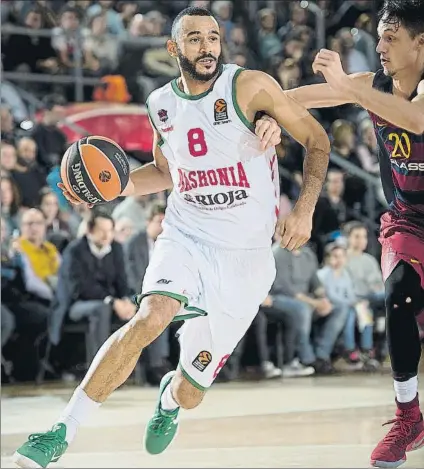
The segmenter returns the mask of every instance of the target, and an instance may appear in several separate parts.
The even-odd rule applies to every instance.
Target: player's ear
[[[166,44],[167,48],[167,50],[170,56],[175,58],[178,56],[177,51],[177,46],[176,42],[172,40],[168,40]]]
[[[424,46],[424,33],[423,33],[419,35],[418,42],[419,46],[422,47]]]

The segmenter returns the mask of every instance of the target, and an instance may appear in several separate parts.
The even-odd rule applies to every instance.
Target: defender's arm
[[[375,89],[360,80],[351,80],[348,75],[344,72],[341,63],[340,56],[336,52],[323,49],[317,55],[314,61],[313,68],[315,72],[321,72],[324,76],[328,84],[334,89],[345,94],[352,100],[385,120],[398,127],[403,128],[413,133],[420,134],[424,132],[424,125],[423,80],[419,85],[419,95],[411,102],[393,94],[385,93]]]
[[[308,109],[330,107],[348,104],[355,104],[354,100],[341,91],[334,89],[327,83],[308,85],[286,91],[287,95]],[[374,75],[375,74],[371,72],[348,74],[349,79],[353,82],[359,82],[371,88]]]

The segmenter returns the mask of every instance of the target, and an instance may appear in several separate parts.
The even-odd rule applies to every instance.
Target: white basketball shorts
[[[267,296],[275,277],[275,264],[271,248],[246,250],[227,250],[206,245],[184,234],[175,228],[167,227],[156,243],[143,283],[142,293],[139,297],[139,302],[145,295],[160,294],[180,300],[182,306],[174,320],[187,320],[178,332],[180,345],[180,367],[186,379],[199,389],[204,390],[209,387],[249,327],[257,313],[260,305]]]

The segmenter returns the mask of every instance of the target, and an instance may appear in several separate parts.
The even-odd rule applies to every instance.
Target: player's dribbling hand
[[[276,121],[271,116],[263,115],[256,123],[255,130],[255,134],[260,138],[261,142],[261,150],[264,151],[279,144],[281,141],[281,129]]]
[[[305,245],[310,238],[312,229],[312,213],[299,211],[295,208],[287,217],[279,221],[277,229],[280,237],[281,237],[280,246],[289,250],[290,252],[298,249]]]
[[[66,188],[63,183],[58,183],[57,185],[62,191],[64,197],[73,205],[79,205],[84,203],[72,196],[70,192],[66,190]],[[90,208],[92,208],[94,206],[91,204],[85,204]]]

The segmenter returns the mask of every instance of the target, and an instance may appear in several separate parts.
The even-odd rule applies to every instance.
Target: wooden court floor
[[[394,416],[392,383],[389,375],[358,375],[352,376],[295,379],[282,381],[218,384],[213,387],[199,408],[182,413],[179,434],[168,450],[160,456],[149,456],[143,451],[142,442],[144,427],[152,413],[157,396],[157,389],[128,387],[117,391],[80,431],[75,441],[66,454],[54,467],[73,468],[137,468],[246,467],[369,468],[369,456],[374,446],[389,428],[380,425]],[[25,388],[12,397],[3,394],[1,418],[1,467],[13,467],[10,457],[16,447],[24,441],[28,433],[41,431],[50,426],[65,404],[71,393],[70,389],[45,388],[41,390],[31,390]],[[407,463],[403,467],[424,468],[424,449],[409,454]]]

